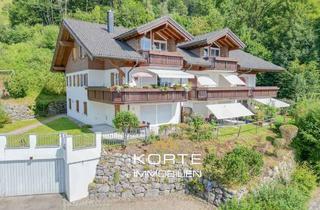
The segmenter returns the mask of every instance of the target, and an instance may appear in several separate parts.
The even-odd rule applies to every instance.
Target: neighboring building
[[[209,113],[208,105],[219,103],[233,103],[251,98],[265,98],[276,97],[278,87],[256,87],[256,72],[279,72],[285,70],[280,67],[242,51],[245,45],[231,30],[225,29],[194,37],[170,17],[163,17],[133,29],[128,29],[113,26],[113,13],[109,10],[108,17],[108,23],[105,25],[70,19],[66,19],[62,22],[51,69],[57,72],[65,72],[68,109],[68,115],[87,124],[107,124],[112,125],[112,120],[117,112],[124,110],[129,110],[135,113],[141,122],[150,123],[151,128],[157,128],[160,124],[175,123],[180,123],[182,109],[189,106],[193,111],[207,117]],[[188,84],[192,84],[190,89]]]

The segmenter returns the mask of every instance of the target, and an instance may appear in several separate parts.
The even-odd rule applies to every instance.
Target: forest
[[[276,85],[280,87],[279,97],[290,99],[294,101],[306,97],[317,97],[319,93],[319,82],[320,22],[320,1],[316,0],[191,0],[59,0],[1,0],[0,5],[0,70],[14,70],[9,81],[6,85],[12,96],[17,98],[21,97],[38,95],[40,91],[47,94],[64,94],[64,79],[62,75],[49,72],[59,26],[62,18],[69,17],[94,22],[105,23],[107,10],[113,9],[115,13],[115,24],[129,28],[137,26],[164,15],[170,15],[194,35],[202,34],[225,27],[229,28],[241,38],[247,46],[244,50],[261,57],[285,68],[285,72],[281,74],[260,74],[258,78],[258,85]]]

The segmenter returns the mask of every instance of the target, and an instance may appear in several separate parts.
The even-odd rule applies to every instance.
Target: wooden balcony
[[[165,91],[161,91],[160,89],[128,88],[124,89],[118,92],[109,88],[101,87],[87,87],[88,100],[99,102],[111,104],[121,104],[144,103],[148,103],[171,102],[179,102],[186,101],[188,97],[188,93],[182,89],[177,90],[171,89]]]
[[[277,93],[279,89],[278,87],[272,86],[259,86],[261,87],[256,87],[251,89],[251,96],[255,98],[266,98],[277,97]]]
[[[257,87],[253,88],[245,87],[230,87],[212,88],[199,87],[192,89],[189,93],[189,99],[192,100],[216,100],[223,99],[240,100],[244,100],[250,98],[266,98],[275,97],[277,96],[277,92],[279,88],[275,87]]]
[[[238,61],[232,58],[226,57],[206,57],[203,59],[210,61],[212,65],[211,68],[211,69],[216,70],[224,70],[233,71],[237,71],[238,65]]]
[[[183,66],[183,57],[177,52],[158,51],[141,51],[142,54],[146,60],[145,66],[146,65],[151,65],[170,66]]]

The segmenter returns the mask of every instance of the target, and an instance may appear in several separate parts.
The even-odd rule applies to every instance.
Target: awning
[[[197,79],[198,83],[202,86],[209,87],[217,87],[217,85],[210,77],[206,76],[201,76],[197,77]]]
[[[231,74],[220,74],[232,85],[244,85],[244,86],[246,85],[245,82],[242,81],[237,75]]]
[[[257,99],[253,99],[258,102],[266,105],[271,106],[278,108],[281,108],[288,107],[291,105],[289,104],[284,102],[273,98],[258,98],[260,99],[255,98]]]
[[[146,72],[137,72],[133,74],[132,73],[132,77],[149,78],[152,78],[153,77],[150,73]]]
[[[152,69],[148,69],[148,71],[149,71],[157,75],[158,75],[159,78],[171,78],[186,79],[190,79],[194,78],[194,75],[178,70],[168,70]]]
[[[227,119],[254,115],[250,110],[245,107],[240,103],[230,103],[228,104],[217,104],[207,105],[207,108],[214,114],[217,119]]]

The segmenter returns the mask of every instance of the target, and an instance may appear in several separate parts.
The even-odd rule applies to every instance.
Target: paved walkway
[[[310,201],[309,206],[309,210],[320,210],[320,187],[318,188],[314,191],[312,199]]]
[[[199,199],[186,195],[175,195],[165,196],[150,198],[137,198],[130,200],[112,200],[108,199],[103,201],[87,200],[83,200],[73,203],[66,201],[65,198],[60,195],[56,194],[52,194],[48,195],[20,196],[14,197],[0,198],[0,210],[211,210],[215,209],[214,206],[210,205]]]
[[[13,135],[22,134],[26,132],[31,130],[48,123],[60,118],[65,117],[67,116],[64,114],[60,114],[62,115],[58,115],[46,118],[45,120],[37,122],[27,126],[17,129],[13,131],[11,131],[7,133],[4,134],[8,135]]]

